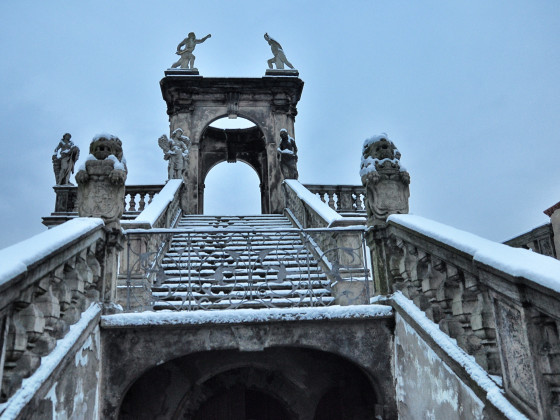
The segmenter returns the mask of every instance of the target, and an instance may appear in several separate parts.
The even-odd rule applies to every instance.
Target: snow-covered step
[[[190,233],[183,232],[175,235],[161,265],[164,272],[153,285],[154,309],[210,309],[309,306],[323,306],[333,302],[329,281],[316,260],[303,243],[298,232],[285,231],[294,227],[284,215],[223,216],[187,215],[179,221],[178,228],[198,230]]]

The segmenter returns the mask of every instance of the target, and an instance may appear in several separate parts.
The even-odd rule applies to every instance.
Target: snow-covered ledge
[[[78,322],[84,310],[92,303],[100,301],[106,283],[103,277],[107,273],[104,249],[106,245],[106,232],[103,220],[96,218],[76,218],[26,240],[0,251],[0,338],[0,354],[5,355],[0,360],[0,381],[2,385],[2,397],[10,397],[23,388],[21,380],[32,375],[57,346],[57,341],[65,336],[70,326]]]
[[[181,179],[170,179],[165,185],[161,191],[154,197],[152,201],[134,220],[121,222],[123,229],[132,229],[137,228],[150,229],[154,227],[171,227],[169,225],[178,209],[179,205],[179,195],[183,183]]]
[[[560,418],[560,409],[549,402],[560,398],[560,390],[552,384],[560,382],[560,365],[556,360],[557,350],[560,346],[560,261],[522,249],[514,248],[414,215],[391,215],[386,227],[374,227],[368,233],[368,244],[372,250],[372,260],[374,267],[377,291],[400,291],[425,313],[428,318],[440,326],[441,330],[450,336],[490,374],[502,376],[506,395],[531,418]]]

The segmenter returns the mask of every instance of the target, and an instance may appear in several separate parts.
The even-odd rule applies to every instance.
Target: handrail
[[[557,418],[557,407],[547,403],[560,399],[560,367],[556,362],[560,341],[560,261],[524,249],[512,248],[436,222],[413,215],[391,215],[386,226],[376,226],[368,232],[368,244],[372,250],[372,257],[378,294],[400,291],[425,313],[441,330],[457,340],[458,345],[474,357],[479,364],[491,374],[502,375],[507,396],[533,418]]]
[[[102,219],[86,218],[77,218],[61,225],[0,251],[0,333],[1,353],[0,380],[2,384],[2,403],[20,388],[22,379],[31,375],[39,366],[42,357],[48,355],[55,348],[57,340],[65,336],[70,326],[79,320],[83,311],[92,303],[100,301],[104,288],[105,251],[106,234]],[[26,363],[17,363],[23,357]]]

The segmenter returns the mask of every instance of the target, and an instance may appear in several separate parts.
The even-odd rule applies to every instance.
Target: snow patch
[[[392,315],[392,307],[383,305],[357,305],[353,306],[338,306],[303,308],[261,309],[236,309],[213,311],[172,311],[127,313],[102,316],[102,327],[108,327],[171,325],[233,324],[277,321],[288,322],[307,320],[348,319],[362,318],[387,317]]]
[[[167,181],[167,182],[163,189],[154,197],[152,201],[131,223],[149,223],[152,227],[166,210],[169,204],[173,201],[176,194],[182,184],[182,179],[172,179]]]
[[[388,221],[411,229],[472,256],[474,260],[497,269],[514,277],[522,277],[560,293],[560,261],[525,249],[515,248],[486,239],[478,236],[419,216],[407,214],[409,215],[390,215]]]
[[[310,207],[324,220],[330,225],[334,222],[344,218],[332,209],[317,196],[302,185],[299,181],[292,179],[288,179],[283,182],[292,189],[300,199]]]
[[[105,225],[101,218],[76,218],[62,224],[2,250],[0,250],[0,284],[5,283],[17,276],[26,272],[28,267],[36,263],[65,245],[95,230],[99,227]]]

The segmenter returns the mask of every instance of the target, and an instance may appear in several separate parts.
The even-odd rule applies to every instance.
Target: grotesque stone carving
[[[74,185],[69,182],[70,174],[74,173],[74,166],[79,157],[79,149],[71,140],[71,136],[69,133],[65,133],[55,149],[52,157],[53,167],[55,173],[56,185]]]
[[[270,46],[274,57],[267,61],[269,69],[273,69],[273,64],[275,64],[277,69],[284,69],[284,65],[288,66],[290,69],[294,69],[293,65],[288,61],[282,48],[280,44],[275,40],[268,35],[268,33],[265,33],[264,37]]]
[[[171,135],[171,139],[168,139],[164,133],[158,140],[158,144],[164,153],[164,159],[168,161],[168,179],[181,179],[184,173],[188,173],[189,159],[189,151],[191,144],[189,137],[183,135],[183,131],[181,128],[177,128]]]
[[[298,162],[297,149],[295,141],[288,133],[286,129],[281,129],[280,134],[281,140],[278,149],[281,169],[284,179],[298,179],[297,160]]]
[[[99,217],[103,219],[107,228],[120,228],[120,219],[124,210],[125,182],[127,175],[126,161],[123,156],[122,143],[117,137],[109,134],[103,134],[95,137],[90,144],[90,153],[84,165],[81,166],[75,178],[78,184],[78,212],[81,217]]]
[[[171,66],[173,69],[179,67],[183,69],[190,69],[195,70],[194,66],[194,62],[196,57],[192,54],[197,44],[203,43],[207,39],[211,37],[211,33],[201,39],[196,39],[194,32],[190,32],[187,37],[182,42],[178,44],[176,54],[180,56],[180,59]]]
[[[368,139],[364,142],[360,174],[363,184],[366,188],[366,207],[369,225],[383,225],[390,214],[406,214],[409,210],[408,206],[410,175],[400,164],[401,154],[383,132],[383,134]]]

